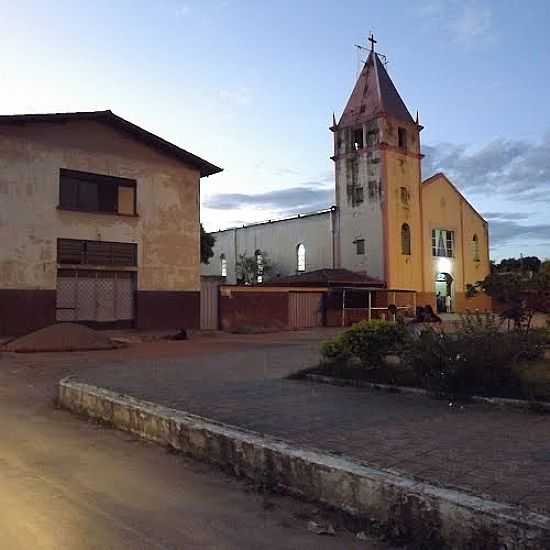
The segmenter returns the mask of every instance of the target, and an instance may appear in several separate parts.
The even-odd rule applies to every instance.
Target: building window
[[[363,203],[364,201],[364,190],[362,186],[358,186],[353,188],[353,195],[354,205],[358,205]]]
[[[399,127],[398,130],[398,144],[399,148],[404,149],[408,148],[407,147],[407,132],[405,128]]]
[[[438,229],[432,229],[432,252],[433,256],[442,257],[454,257],[454,231]]]
[[[400,190],[400,196],[401,204],[404,206],[408,206],[410,197],[408,188],[406,187],[401,187]]]
[[[90,212],[97,212],[124,215],[136,215],[136,181],[131,179],[114,177],[71,170],[61,169],[59,184],[59,207],[63,209]]]
[[[305,246],[301,242],[297,247],[297,271],[300,272],[304,272],[306,269],[306,251]]]
[[[260,249],[255,251],[256,269],[256,282],[258,283],[262,283],[263,281],[264,270],[263,255]]]
[[[227,261],[225,256],[226,255],[222,253],[220,256],[220,266],[221,276],[223,277],[227,277]]]
[[[406,223],[404,223],[401,228],[401,246],[403,255],[411,255],[411,234],[409,225]]]
[[[355,150],[362,149],[364,146],[363,134],[363,130],[362,128],[358,128],[353,131],[353,145]]]
[[[137,244],[133,243],[112,242],[102,241],[91,241],[71,239],[57,239],[57,264],[86,265],[117,266],[137,266]]]
[[[477,234],[474,234],[472,240],[472,251],[473,261],[478,262],[480,261],[480,251],[479,240]]]
[[[354,241],[356,248],[356,255],[365,255],[365,240],[363,239],[358,239]]]

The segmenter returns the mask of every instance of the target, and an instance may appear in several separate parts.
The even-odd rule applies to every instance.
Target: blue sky
[[[223,173],[202,181],[202,219],[210,229],[324,207],[332,203],[332,136],[328,129],[333,110],[338,117],[352,89],[360,64],[353,44],[366,42],[369,31],[375,31],[379,50],[389,58],[388,71],[413,115],[420,110],[426,178],[435,170],[444,170],[490,222],[494,258],[523,254],[550,257],[550,37],[550,3],[546,1],[367,1],[279,0],[275,2],[223,0],[51,2],[0,0],[0,112],[11,113],[110,109],[128,119],[225,168]]]

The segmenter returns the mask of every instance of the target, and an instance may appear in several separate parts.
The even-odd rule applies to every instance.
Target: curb
[[[354,380],[315,374],[305,374],[304,379],[309,381],[339,386],[350,386],[394,393],[399,393],[412,394],[425,397],[433,395],[428,391],[420,388],[368,382],[363,380]],[[534,401],[529,401],[517,399],[492,397],[474,396],[470,397],[470,402],[485,404],[502,408],[526,410],[539,412],[550,413],[550,402]]]
[[[515,549],[534,550],[550,546],[550,517],[530,512],[517,506],[504,504],[417,481],[386,471],[372,468],[354,460],[292,445],[287,442],[230,426],[201,417],[75,381],[71,376],[60,381],[58,389],[59,405],[76,413],[105,421],[117,428],[134,433],[145,439],[177,449],[197,459],[215,464],[237,475],[280,488],[288,492],[341,510],[357,518],[380,522],[393,536],[402,537],[431,548],[497,548],[499,544],[508,550]]]

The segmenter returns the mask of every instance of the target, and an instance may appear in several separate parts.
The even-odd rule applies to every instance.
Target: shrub
[[[376,365],[380,364],[384,355],[399,350],[405,340],[405,330],[401,325],[381,320],[371,320],[358,323],[348,330],[331,341],[324,343],[321,348],[321,353],[324,359],[333,360],[349,359],[351,357],[358,357],[363,365]]]
[[[517,372],[513,367],[521,361],[531,361],[542,358],[548,339],[546,331],[502,331],[494,316],[482,317],[477,316],[463,319],[462,329],[453,334],[428,330],[424,331],[417,340],[409,345],[407,359],[417,373],[421,385],[438,394],[453,398],[469,396],[473,394],[490,395],[515,395],[521,382]]]

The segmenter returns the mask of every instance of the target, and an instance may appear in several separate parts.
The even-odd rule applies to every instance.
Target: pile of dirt
[[[4,348],[5,351],[28,353],[35,352],[72,351],[99,350],[106,350],[118,347],[108,337],[85,326],[73,323],[59,323],[41,329],[11,341]]]

